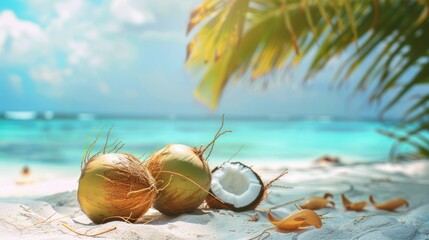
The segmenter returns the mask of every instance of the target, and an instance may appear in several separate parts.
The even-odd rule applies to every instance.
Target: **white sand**
[[[290,167],[289,172],[280,183],[294,188],[292,189],[273,188],[269,197],[258,209],[265,209],[289,201],[314,195],[322,195],[326,192],[333,193],[337,208],[318,210],[318,214],[324,214],[323,226],[320,230],[313,227],[306,230],[284,233],[280,233],[271,229],[269,239],[429,239],[429,161],[408,162],[410,163],[390,164],[384,163],[341,166],[319,166],[311,165]],[[65,228],[62,224],[67,224],[81,233],[95,227],[89,234],[99,232],[116,227],[116,229],[97,237],[103,239],[248,239],[256,236],[266,229],[272,227],[263,213],[259,213],[259,222],[248,221],[256,211],[240,213],[223,210],[201,210],[175,217],[167,217],[152,209],[146,215],[154,220],[145,224],[129,224],[122,222],[112,222],[102,225],[95,225],[80,211],[76,196],[78,174],[65,175],[57,171],[53,175],[46,177],[31,185],[17,186],[13,180],[17,173],[2,171],[0,178],[0,239],[85,239]],[[353,201],[368,201],[368,195],[373,194],[378,203],[392,198],[401,197],[409,200],[411,208],[402,208],[395,212],[379,211],[368,205],[365,212],[345,212],[340,199],[340,193],[344,193]],[[270,167],[255,166],[265,182],[278,174],[283,167],[270,165]],[[295,206],[289,205],[274,210],[273,214],[281,219],[296,210]]]

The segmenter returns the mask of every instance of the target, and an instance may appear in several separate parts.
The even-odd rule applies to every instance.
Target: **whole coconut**
[[[162,213],[168,215],[177,215],[182,213],[194,211],[201,205],[207,196],[210,189],[211,179],[211,175],[209,167],[207,163],[202,156],[202,151],[180,144],[170,144],[161,150],[153,154],[147,161],[146,166],[155,178],[158,190],[158,195],[154,203],[154,207]]]
[[[151,206],[156,196],[156,187],[155,180],[145,166],[136,158],[130,154],[122,153],[110,153],[92,157],[89,161],[86,162],[81,174],[79,181],[78,192],[78,201],[83,212],[95,223],[104,223],[109,221],[118,220],[133,222],[142,217]]]

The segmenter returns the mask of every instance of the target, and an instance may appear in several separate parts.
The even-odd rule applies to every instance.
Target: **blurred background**
[[[367,61],[340,87],[333,83],[335,73],[356,49],[347,49],[333,58],[316,74],[304,81],[312,57],[316,54],[317,46],[297,65],[287,65],[261,77],[259,81],[240,81],[228,83],[216,108],[210,108],[195,97],[194,92],[199,83],[199,77],[185,64],[188,44],[192,38],[186,31],[192,10],[204,1],[198,0],[133,1],[129,0],[65,0],[61,1],[41,0],[30,1],[18,0],[2,0],[0,6],[0,163],[23,165],[61,165],[78,169],[85,143],[97,127],[113,128],[111,139],[125,142],[124,150],[145,156],[169,143],[180,143],[196,146],[209,143],[221,124],[221,115],[225,114],[225,128],[233,131],[218,140],[210,161],[219,163],[229,159],[247,161],[251,164],[262,160],[279,162],[310,161],[324,155],[336,156],[344,162],[371,162],[388,160],[390,149],[398,141],[376,132],[380,129],[395,131],[394,127],[404,118],[405,111],[410,107],[412,101],[401,101],[380,117],[383,106],[393,98],[395,94],[388,94],[375,103],[369,103],[370,92],[356,92],[357,77],[372,63]],[[400,151],[408,152],[411,146],[401,145]],[[411,71],[401,76],[406,79],[415,74]],[[427,93],[427,89],[414,92]]]

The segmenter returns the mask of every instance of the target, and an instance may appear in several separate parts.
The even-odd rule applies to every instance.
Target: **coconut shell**
[[[147,161],[146,166],[155,178],[157,182],[157,187],[159,191],[158,195],[154,203],[154,208],[166,215],[178,215],[182,213],[191,212],[198,208],[204,201],[210,188],[211,180],[211,175],[209,167],[206,161],[199,155],[197,150],[188,146],[179,144],[170,144],[163,149],[153,154]]]
[[[145,166],[136,158],[130,154],[125,153],[121,154],[117,153],[111,153],[93,157],[86,163],[79,180],[78,193],[78,200],[82,210],[93,222],[98,224],[116,220],[121,220],[130,222],[134,222],[144,215],[151,206],[155,199],[156,195],[156,188],[155,180]]]
[[[242,212],[246,211],[253,210],[257,207],[264,198],[265,192],[265,190],[263,182],[259,175],[255,172],[249,167],[239,162],[233,162],[233,164],[240,164],[247,168],[249,168],[254,174],[259,182],[261,186],[261,187],[260,191],[256,199],[246,206],[240,207],[238,208],[231,204],[219,201],[215,196],[213,192],[210,189],[210,193],[207,197],[206,200],[207,204],[210,208],[231,210],[237,212]],[[212,170],[212,174],[220,168],[221,167],[216,167],[216,168]]]

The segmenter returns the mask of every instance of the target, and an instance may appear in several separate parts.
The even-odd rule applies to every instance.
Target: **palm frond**
[[[355,90],[371,89],[370,101],[374,102],[379,101],[387,95],[394,95],[382,109],[382,114],[390,110],[399,103],[410,101],[411,93],[417,89],[429,87],[429,0],[343,0],[339,1],[325,0],[206,0],[192,12],[188,28],[193,37],[188,47],[187,66],[201,79],[195,93],[200,100],[212,108],[216,108],[222,93],[229,82],[249,76],[251,81],[256,81],[273,70],[297,63],[312,50],[316,50],[307,73],[307,79],[324,69],[330,60],[345,52],[352,52],[336,74],[340,84],[353,76],[361,76]],[[429,114],[421,109],[428,104],[429,91],[414,101],[407,111],[411,116],[405,116],[404,125],[419,125],[418,131],[429,132],[428,125],[422,124]],[[366,69],[362,68],[367,62],[371,62]],[[415,130],[407,139],[413,136],[417,136]]]

